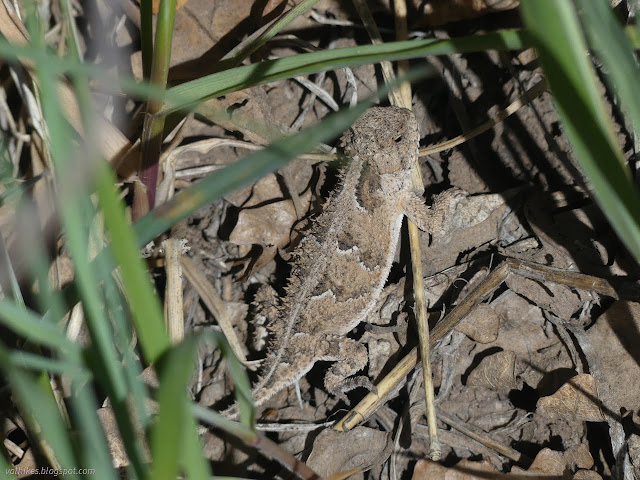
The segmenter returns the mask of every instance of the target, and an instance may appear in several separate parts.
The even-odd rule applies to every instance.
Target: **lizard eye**
[[[401,142],[403,138],[402,135],[398,135],[398,136],[394,138],[394,141],[397,143]]]

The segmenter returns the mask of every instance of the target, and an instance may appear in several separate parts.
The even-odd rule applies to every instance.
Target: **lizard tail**
[[[314,361],[303,364],[294,366],[286,364],[277,364],[269,369],[252,390],[252,394],[254,406],[258,407],[262,405],[268,400],[278,393],[296,382],[313,367]],[[237,402],[233,406],[221,413],[230,418],[236,418],[239,412]]]
[[[273,379],[277,369],[278,363],[268,357],[266,360],[266,369],[264,374],[252,388],[251,395],[253,399],[254,406],[258,407],[276,393],[277,391],[265,396],[263,392],[270,392],[272,388]],[[238,404],[236,401],[232,406],[220,413],[229,418],[236,418],[239,413]]]

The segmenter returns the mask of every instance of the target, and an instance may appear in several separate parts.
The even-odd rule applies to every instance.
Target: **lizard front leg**
[[[445,223],[445,219],[454,215],[459,203],[469,195],[461,189],[453,188],[440,194],[435,197],[431,207],[426,206],[422,197],[410,191],[405,198],[402,207],[404,214],[421,230],[428,233],[434,232],[442,230]]]

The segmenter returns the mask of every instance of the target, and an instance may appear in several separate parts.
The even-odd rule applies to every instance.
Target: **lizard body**
[[[263,367],[263,375],[253,389],[254,404],[260,406],[277,393],[298,381],[319,361],[335,361],[326,374],[325,385],[329,393],[338,394],[359,386],[373,387],[366,376],[351,377],[366,366],[368,360],[366,346],[345,336],[368,316],[386,282],[397,247],[403,217],[407,216],[425,231],[434,231],[441,226],[445,215],[452,209],[461,197],[460,191],[447,191],[436,198],[431,209],[425,205],[420,193],[411,188],[412,169],[418,157],[419,136],[416,119],[410,110],[393,107],[375,107],[368,110],[342,137],[341,144],[350,160],[340,186],[331,196],[311,230],[294,253],[295,260],[286,298],[269,313],[273,340]]]

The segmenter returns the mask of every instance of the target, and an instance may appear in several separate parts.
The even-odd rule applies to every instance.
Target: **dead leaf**
[[[594,465],[594,461],[589,451],[589,446],[585,443],[576,445],[568,449],[565,453],[565,458],[570,468],[574,469],[591,469]]]
[[[258,9],[254,8],[255,2],[251,0],[189,0],[187,5],[176,13],[171,56],[171,69],[169,73],[169,81],[176,82],[198,78],[210,73],[222,56],[242,41],[243,37],[252,33],[260,21]]]
[[[564,476],[568,475],[568,467],[563,452],[550,450],[549,448],[543,448],[536,456],[533,462],[527,472],[538,471],[542,472],[546,475],[560,476]]]
[[[198,403],[204,407],[209,407],[213,405],[217,402],[221,400],[227,395],[226,386],[223,382],[217,381],[203,387],[199,394],[199,399]]]
[[[264,177],[254,184],[241,189],[236,190],[224,197],[226,201],[237,207],[249,207],[278,198],[282,198],[283,194],[275,174],[269,174]]]
[[[365,470],[375,465],[384,463],[391,453],[393,448],[393,442],[389,433],[365,427],[359,427],[347,432],[338,432],[332,429],[327,429],[320,433],[314,442],[312,452],[307,462],[310,468],[323,477],[354,469],[361,469]]]
[[[597,472],[590,470],[579,470],[574,474],[573,479],[574,480],[602,480],[602,478]]]
[[[589,355],[591,373],[596,381],[599,397],[606,412],[613,412],[618,413],[623,409],[630,411],[636,411],[638,407],[638,398],[640,398],[640,355],[637,348],[640,343],[640,304],[635,302],[617,301],[603,314],[599,317],[595,323],[587,332],[592,354],[597,361],[597,365],[592,365]]]
[[[383,338],[381,339],[373,339],[368,342],[369,364],[369,374],[372,378],[376,378],[380,374],[393,352],[392,347],[392,343],[388,340]]]
[[[570,318],[573,314],[581,309],[586,301],[593,296],[588,292],[584,292],[562,285],[555,284],[548,282],[543,284],[537,281],[531,280],[519,275],[509,275],[505,282],[509,289],[523,296],[539,307],[545,310],[550,311],[560,318]]]
[[[301,215],[305,213],[309,206],[310,198],[306,198],[303,193],[306,188],[313,173],[313,169],[307,162],[291,162],[280,171],[287,173],[282,176],[292,183],[283,186],[275,174],[271,174],[267,175],[254,184],[244,188],[235,191],[225,196],[225,200],[237,207],[247,208],[289,197],[289,190],[293,190],[303,198]]]
[[[412,480],[444,480],[446,472],[448,468],[438,463],[427,460],[419,460],[416,464],[413,473]]]
[[[640,463],[636,452],[640,452],[640,436],[636,433],[627,433],[619,415],[624,412],[637,412],[640,395],[640,357],[638,351],[640,340],[640,303],[624,301],[617,301],[603,314],[587,332],[588,345],[581,345],[585,351],[591,373],[595,379],[598,393],[609,428],[613,453],[621,458],[628,456],[629,467],[636,475],[640,475]]]
[[[571,478],[570,469],[589,464],[593,467],[593,459],[588,451],[588,446],[585,444],[581,444],[564,452],[554,451],[547,448],[542,449],[536,456],[533,462],[527,471],[528,476],[537,472],[541,472],[545,477],[562,478]],[[599,479],[600,477],[596,472],[592,472],[588,470],[581,470],[572,477],[575,478],[580,478],[584,480]],[[511,473],[518,476],[525,471],[514,466]]]
[[[270,204],[254,209],[244,209],[240,212],[237,223],[229,238],[230,242],[241,245],[246,245],[257,244],[261,245],[282,247],[289,243],[291,227],[296,220],[295,210],[291,200],[286,200],[279,202]]]
[[[501,319],[500,327],[497,340],[490,345],[494,347],[498,347],[515,353],[517,358],[526,360],[532,367],[520,373],[521,380],[530,385],[537,385],[544,377],[543,373],[557,367],[557,361],[551,362],[545,355],[532,353],[544,351],[560,341],[556,336],[549,336],[544,329],[546,321],[540,308],[531,304],[527,299],[507,289],[490,303]]]
[[[237,131],[242,133],[247,141],[260,145],[265,145],[282,138],[289,132],[275,120],[272,110],[268,103],[266,94],[260,86],[253,88],[230,93],[219,99],[210,99],[198,108],[200,113],[208,117],[227,130],[232,132]]]
[[[325,480],[345,480],[349,478],[353,475],[363,472],[363,469],[357,468],[359,469],[353,469],[348,471],[344,471],[334,475],[325,478]]]
[[[599,405],[594,378],[588,374],[579,374],[566,383],[552,395],[540,398],[537,404],[536,412],[551,418],[568,418],[583,421],[600,422],[605,420]]]
[[[466,384],[473,386],[482,386],[498,392],[506,393],[519,387],[515,374],[515,370],[516,354],[510,351],[501,351],[484,358],[476,368],[470,374]]]
[[[481,462],[468,461],[468,459],[464,459],[452,467],[447,467],[435,462],[428,460],[421,460],[417,462],[413,472],[412,480],[483,480],[489,478],[504,477],[497,474],[495,469],[487,459]]]
[[[252,245],[256,244],[268,247],[274,246],[278,248],[283,247],[289,243],[292,226],[298,219],[298,214],[291,199],[273,202],[274,199],[281,198],[284,194],[275,174],[270,174],[258,181],[249,192],[245,191],[234,194],[227,200],[237,205],[240,200],[244,208],[240,211],[237,222],[229,238],[230,242],[240,245]],[[312,193],[308,191],[300,198],[303,208],[308,208]]]
[[[498,338],[498,334],[500,323],[499,317],[490,305],[486,304],[480,304],[473,309],[456,327],[455,329],[471,338],[473,340],[482,344],[487,344],[493,342]]]

